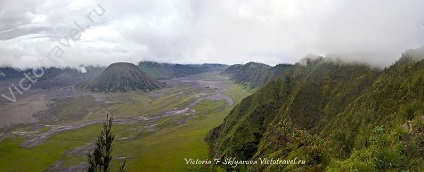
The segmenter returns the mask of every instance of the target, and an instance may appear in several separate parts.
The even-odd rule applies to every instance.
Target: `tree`
[[[96,146],[93,152],[87,155],[88,157],[89,168],[86,170],[89,172],[109,172],[110,170],[110,163],[112,159],[112,144],[114,140],[115,136],[111,133],[112,124],[113,122],[113,118],[108,116],[107,114],[107,119],[104,123],[103,125],[103,129],[97,139],[95,146]],[[125,168],[126,162],[124,162],[120,169],[120,172],[124,172]]]

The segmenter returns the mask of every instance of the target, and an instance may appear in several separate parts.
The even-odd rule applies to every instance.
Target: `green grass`
[[[219,112],[210,114],[204,114],[207,116],[196,118],[190,121],[185,125],[169,128],[150,136],[133,141],[130,143],[118,143],[115,145],[123,145],[124,147],[116,146],[116,151],[121,152],[132,152],[137,151],[136,158],[133,160],[128,161],[128,171],[136,171],[142,169],[147,171],[151,170],[158,171],[196,171],[200,170],[204,167],[200,165],[186,165],[184,158],[203,159],[208,159],[208,146],[204,139],[204,137],[208,131],[214,127],[218,126],[233,107],[234,105]],[[251,94],[251,90],[242,89],[242,87],[238,85],[231,85],[227,91],[226,94],[233,98],[237,104],[241,99]],[[198,110],[205,109],[213,109],[222,106],[222,101],[206,101],[192,108]]]
[[[225,82],[229,87],[225,93],[234,99],[235,103],[230,107],[226,106],[226,102],[222,101],[203,101],[194,107],[196,111],[196,117],[183,124],[175,124],[176,117],[169,117],[159,120],[160,124],[155,127],[156,131],[152,132],[142,131],[137,130],[138,128],[152,124],[152,122],[146,122],[124,125],[115,125],[112,130],[116,135],[116,140],[114,143],[114,157],[129,157],[127,164],[128,171],[147,171],[151,170],[158,171],[190,171],[202,169],[202,166],[192,165],[186,165],[184,158],[203,159],[208,158],[208,145],[203,139],[207,132],[214,127],[218,126],[233,107],[245,97],[251,94],[253,90],[245,89],[241,86],[228,81],[226,77],[214,76]],[[94,142],[101,129],[101,125],[94,125],[56,135],[40,146],[31,149],[27,149],[19,146],[26,139],[15,136],[9,137],[0,143],[0,171],[42,171],[62,160],[64,167],[76,165],[87,160],[84,155],[70,157],[64,154],[70,150]],[[176,107],[184,107],[193,101],[196,93],[193,88],[186,88],[181,91],[176,90],[173,88],[167,88],[163,90],[159,90],[146,94],[137,94],[129,95],[121,94],[122,99],[116,101],[121,103],[116,106],[106,107],[106,111],[112,111],[113,108],[119,116],[128,113],[128,116],[134,116],[140,113],[152,114]],[[91,112],[94,113],[85,120],[102,118],[105,115],[98,112]],[[112,171],[116,171],[122,162],[114,159]],[[156,99],[148,97],[159,93],[164,94]],[[123,103],[131,99],[136,103]],[[132,138],[128,140],[119,140],[124,137]],[[165,94],[172,92],[174,94]]]
[[[25,140],[23,138],[15,137],[10,137],[0,143],[0,171],[42,171],[60,159],[65,152],[74,148],[84,145],[88,142],[93,141],[100,130],[101,126],[99,125],[92,126],[86,127],[75,132],[68,132],[54,136],[45,143],[39,146],[32,149],[27,149],[19,146],[19,144]]]

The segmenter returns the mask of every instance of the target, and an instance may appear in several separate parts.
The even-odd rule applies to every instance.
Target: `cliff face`
[[[238,170],[269,171],[290,171],[295,169],[304,170],[345,170],[374,171],[392,169],[400,170],[405,169],[423,169],[424,141],[424,61],[409,57],[410,53],[405,53],[403,57],[395,64],[384,70],[376,70],[362,65],[333,63],[325,59],[306,60],[306,65],[297,64],[288,70],[277,81],[272,81],[252,95],[245,99],[233,109],[220,126],[210,131],[205,139],[210,143],[213,148],[215,158],[234,157],[241,159],[274,158],[287,159],[295,157],[306,160],[307,165],[264,165],[240,166]],[[409,120],[411,125],[405,125]]]

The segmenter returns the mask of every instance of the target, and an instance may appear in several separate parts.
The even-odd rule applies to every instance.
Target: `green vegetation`
[[[19,144],[23,142],[26,139],[13,136],[15,137],[9,137],[4,140],[0,143],[0,153],[1,171],[42,171],[46,169],[51,165],[52,165],[59,160],[64,160],[69,158],[63,154],[68,151],[83,145],[90,142],[95,138],[98,133],[98,129],[102,125],[95,125],[93,126],[87,127],[77,131],[78,132],[69,132],[57,135],[53,137],[43,144],[37,147],[30,149],[23,148]],[[79,162],[86,161],[86,157],[87,156],[83,155]]]
[[[323,58],[304,60],[305,64],[297,64],[283,74],[279,80],[270,82],[254,94],[248,97],[235,107],[220,126],[210,131],[205,138],[210,144],[215,158],[234,157],[241,159],[255,159],[261,157],[269,157],[287,159],[296,157],[308,161],[305,165],[264,165],[239,166],[237,170],[268,171],[291,171],[295,170],[306,171],[397,171],[405,170],[418,171],[423,168],[424,160],[423,156],[424,144],[424,113],[424,63],[423,56],[417,57],[410,57],[418,53],[411,53],[409,49],[397,63],[386,69],[382,70],[372,69],[362,64],[343,64],[327,60]]]
[[[201,116],[191,120],[183,126],[169,126],[164,128],[159,132],[154,133],[134,142],[126,143],[124,144],[127,146],[126,151],[133,152],[135,147],[139,152],[135,159],[128,161],[128,171],[137,171],[137,169],[143,169],[147,171],[153,170],[156,171],[192,171],[207,170],[207,167],[196,165],[186,165],[184,158],[205,159],[209,157],[208,145],[203,139],[205,134],[211,129],[221,123],[223,119],[230,111],[235,106],[226,107],[223,101],[205,101],[192,108],[198,110],[202,109]],[[238,85],[231,85],[226,92],[226,94],[233,98],[236,103],[241,101],[241,99],[252,93],[251,90],[242,89],[242,87]],[[216,112],[216,109],[222,109],[222,111]],[[117,145],[122,143],[117,142]],[[118,146],[116,151],[119,151]],[[129,145],[135,145],[133,147]]]
[[[274,67],[269,66],[265,64],[252,62],[250,62],[244,65],[236,64],[238,65],[233,65],[224,70],[222,73],[230,76],[230,78],[236,82],[236,83],[246,85],[250,85],[252,88],[261,86],[273,80],[278,78],[281,74],[292,66],[293,65],[285,64],[280,64]]]
[[[127,160],[126,167],[128,171],[138,171],[142,169],[148,171],[199,171],[208,168],[197,165],[186,165],[184,158],[208,158],[209,154],[208,144],[203,139],[205,134],[214,127],[218,126],[235,105],[229,106],[226,101],[219,101],[205,100],[191,108],[197,111],[190,116],[183,115],[166,117],[156,121],[146,121],[128,124],[114,124],[112,131],[116,136],[114,141],[113,158],[111,162],[111,171],[118,171],[123,159]],[[55,135],[41,145],[30,149],[23,148],[19,145],[25,141],[25,137],[11,136],[0,142],[0,161],[1,171],[44,171],[59,163],[63,167],[70,167],[79,165],[83,162],[87,162],[87,152],[83,151],[75,153],[70,153],[79,148],[84,147],[93,142],[97,136],[102,125],[98,124]],[[195,100],[195,96],[206,91],[199,91],[191,87],[183,86],[160,89],[147,93],[135,92],[111,93],[114,99],[109,100],[109,104],[98,107],[92,104],[94,98],[74,99],[94,106],[90,108],[83,106],[79,109],[75,108],[78,102],[66,101],[59,103],[58,107],[52,107],[55,111],[55,115],[62,118],[68,115],[79,114],[79,111],[89,111],[84,120],[88,121],[105,118],[104,114],[114,114],[115,119],[142,115],[148,117],[175,108],[182,108],[186,107]],[[198,77],[202,78],[219,79],[229,87],[224,93],[232,98],[238,104],[242,99],[251,94],[254,90],[246,89],[229,81],[227,77],[209,73]],[[18,127],[8,132],[20,131],[23,127]],[[29,126],[22,131],[31,131]],[[69,111],[61,111],[59,105],[64,109]],[[180,123],[181,120],[189,120],[184,123]],[[210,88],[211,92],[217,91]]]
[[[113,118],[108,116],[107,115],[107,120],[103,125],[103,130],[102,130],[100,135],[98,136],[95,144],[95,148],[92,152],[87,155],[88,156],[88,160],[89,166],[87,170],[89,172],[109,172],[110,170],[110,163],[112,159],[112,144],[115,138],[115,134],[114,136],[111,131],[113,124]],[[126,162],[124,162],[119,171],[124,172],[125,168]]]

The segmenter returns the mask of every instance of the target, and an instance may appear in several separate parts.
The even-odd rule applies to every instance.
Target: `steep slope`
[[[274,67],[265,64],[252,62],[248,63],[243,65],[239,64],[233,65],[224,70],[222,73],[223,74],[229,75],[232,80],[239,84],[247,84],[253,86],[251,87],[256,87],[261,86],[267,83],[272,80],[276,79],[286,70],[293,65],[285,64],[280,64]]]
[[[148,62],[140,62],[138,66],[139,66],[141,70],[145,72],[149,77],[157,79],[168,79],[178,77],[182,77],[197,74],[204,72],[206,72],[223,69],[226,65],[217,64],[213,64],[193,65],[171,64],[166,63]]]
[[[82,86],[84,89],[89,90],[95,92],[121,92],[142,90],[147,91],[162,88],[164,84],[162,84],[156,80],[150,78],[142,71],[135,65],[130,63],[124,63],[116,63],[112,64],[105,69],[99,76],[90,81],[86,84]]]
[[[306,60],[306,65],[297,64],[282,75],[279,80],[270,82],[253,95],[248,97],[235,107],[221,125],[209,132],[205,139],[209,142],[214,149],[214,158],[235,157],[240,160],[263,158],[302,159],[306,161],[306,165],[266,165],[238,166],[238,170],[267,171],[291,171],[295,170],[336,171],[351,171],[409,170],[416,171],[423,168],[424,160],[424,102],[424,61],[416,61],[424,57],[416,57],[417,53],[412,53],[408,50],[397,63],[381,72],[362,65],[332,63],[324,59]]]

